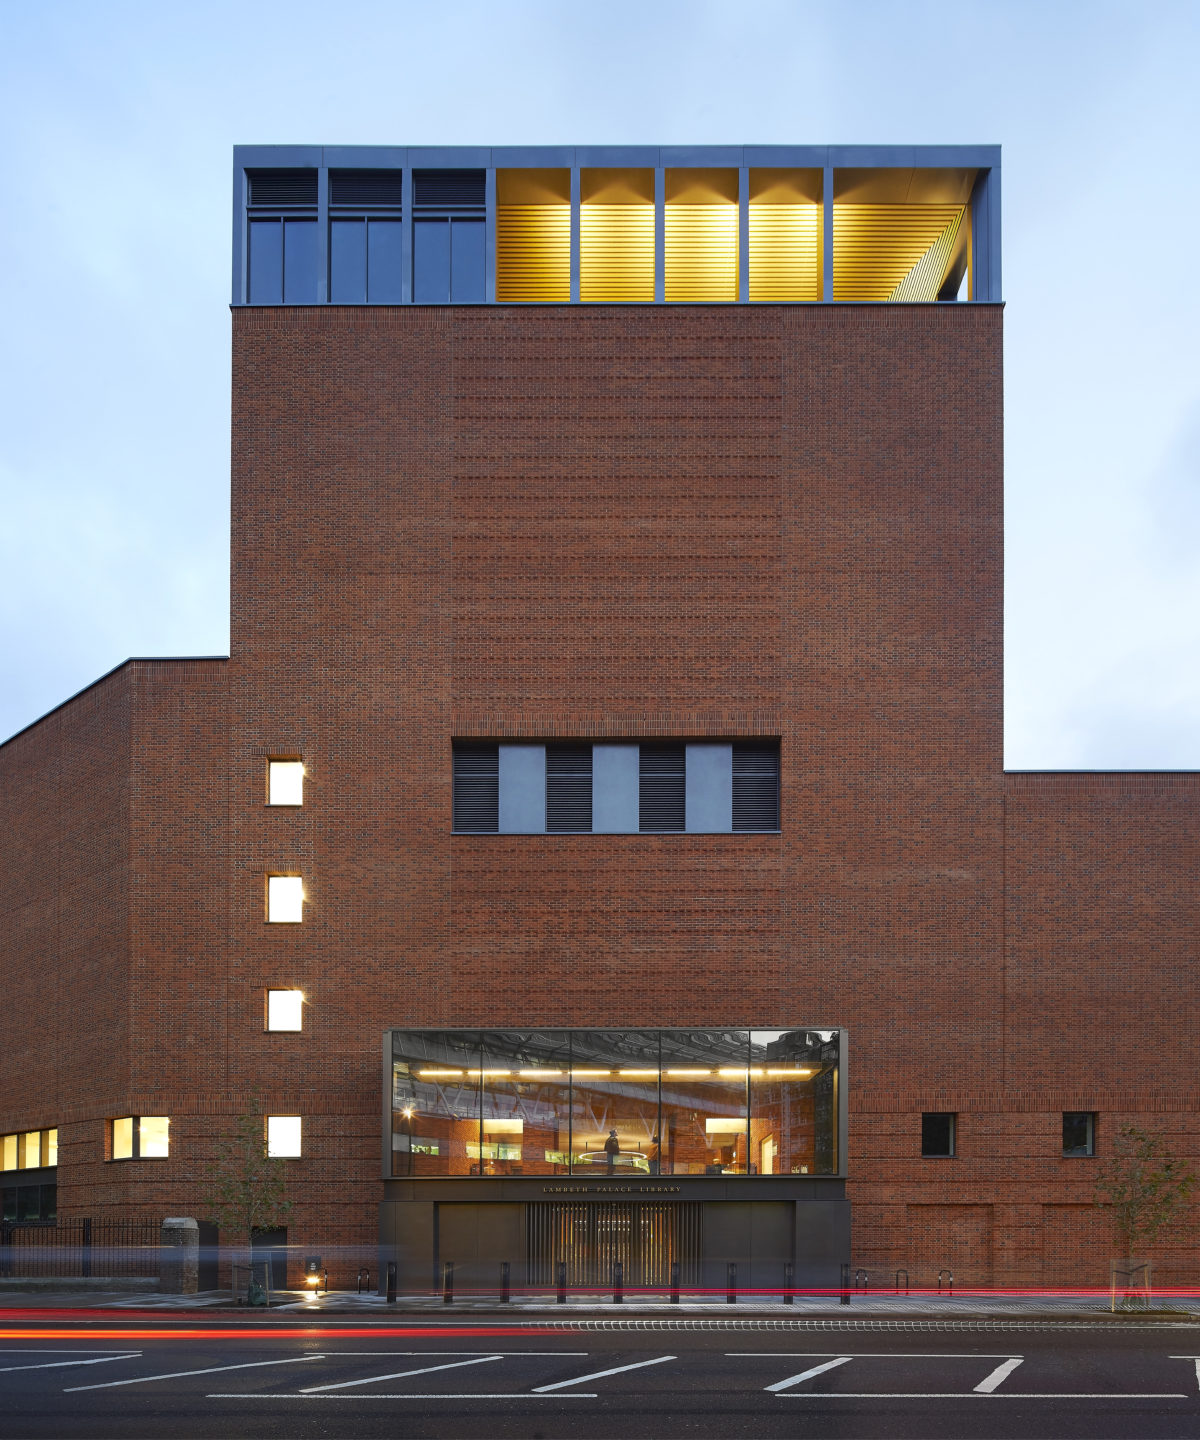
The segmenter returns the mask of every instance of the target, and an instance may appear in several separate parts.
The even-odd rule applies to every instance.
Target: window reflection
[[[839,1038],[837,1030],[719,1030],[393,1032],[392,1176],[582,1176],[632,1179],[651,1176],[836,1175]]]

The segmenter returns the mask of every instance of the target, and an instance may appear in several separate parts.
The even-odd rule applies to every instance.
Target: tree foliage
[[[290,1216],[292,1205],[286,1194],[285,1161],[266,1156],[264,1118],[256,1101],[249,1110],[237,1118],[234,1135],[227,1138],[206,1170],[206,1187],[204,1203],[209,1213],[222,1229],[244,1234],[248,1248],[252,1248],[254,1232],[285,1226]]]
[[[1096,1181],[1095,1204],[1111,1209],[1114,1228],[1130,1261],[1139,1247],[1152,1244],[1162,1228],[1182,1215],[1197,1179],[1188,1166],[1171,1153],[1163,1136],[1128,1125],[1122,1128],[1116,1139],[1112,1156]]]

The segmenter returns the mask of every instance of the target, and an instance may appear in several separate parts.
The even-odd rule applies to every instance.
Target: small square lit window
[[[269,760],[268,765],[268,804],[282,806],[299,806],[303,804],[303,784],[305,772],[303,761],[292,759],[290,760]]]
[[[44,1157],[43,1164],[48,1167],[57,1167],[58,1137],[57,1127],[44,1132]]]
[[[303,918],[304,891],[302,877],[274,875],[268,877],[267,902],[267,920],[272,923],[300,923]]]
[[[297,1116],[267,1116],[266,1121],[266,1138],[267,1156],[271,1158],[299,1158],[301,1154],[301,1141],[302,1119]]]
[[[111,1121],[111,1144],[110,1155],[112,1160],[164,1158],[169,1158],[169,1117],[148,1117],[122,1117]]]
[[[169,1153],[168,1131],[170,1122],[168,1117],[141,1117],[138,1123],[139,1147],[140,1158],[167,1158]]]
[[[22,1134],[20,1138],[20,1168],[38,1168],[41,1164],[41,1132],[36,1130]]]
[[[298,1032],[302,1030],[304,994],[299,990],[269,989],[267,993],[266,1008],[266,1030],[276,1032]]]

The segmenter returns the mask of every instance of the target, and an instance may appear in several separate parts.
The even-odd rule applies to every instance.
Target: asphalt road
[[[88,1316],[0,1320],[0,1436],[12,1437],[170,1437],[174,1440],[249,1437],[522,1437],[526,1440],[639,1440],[643,1437],[849,1437],[927,1440],[955,1437],[1115,1440],[1200,1437],[1200,1326],[933,1325],[886,1329],[867,1325],[779,1328],[600,1322],[559,1325],[324,1322],[310,1325],[222,1318],[156,1320],[91,1312]]]

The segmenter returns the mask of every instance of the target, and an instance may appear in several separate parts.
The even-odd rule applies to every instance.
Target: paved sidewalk
[[[1065,1322],[1070,1320],[1200,1323],[1200,1292],[1158,1296],[1150,1312],[1111,1312],[1108,1291],[1050,1295],[977,1292],[949,1295],[851,1291],[849,1305],[840,1304],[838,1295],[798,1296],[788,1305],[778,1295],[739,1295],[735,1304],[728,1303],[724,1292],[688,1297],[673,1305],[666,1294],[626,1295],[622,1304],[614,1303],[611,1294],[574,1295],[560,1306],[551,1292],[516,1296],[502,1304],[497,1293],[460,1294],[448,1305],[440,1295],[403,1295],[391,1306],[381,1294],[335,1291],[317,1296],[293,1291],[277,1292],[269,1314],[295,1318],[302,1315],[353,1315],[381,1320],[410,1316],[451,1323],[464,1316],[518,1317],[529,1322],[592,1319],[620,1320],[685,1318],[727,1321],[767,1319],[778,1322],[813,1320],[948,1321],[987,1318],[1021,1321]],[[267,1310],[237,1306],[228,1290],[189,1295],[133,1294],[117,1292],[7,1292],[0,1293],[0,1309],[30,1311],[62,1309],[173,1313],[233,1311],[243,1317],[267,1318]]]

